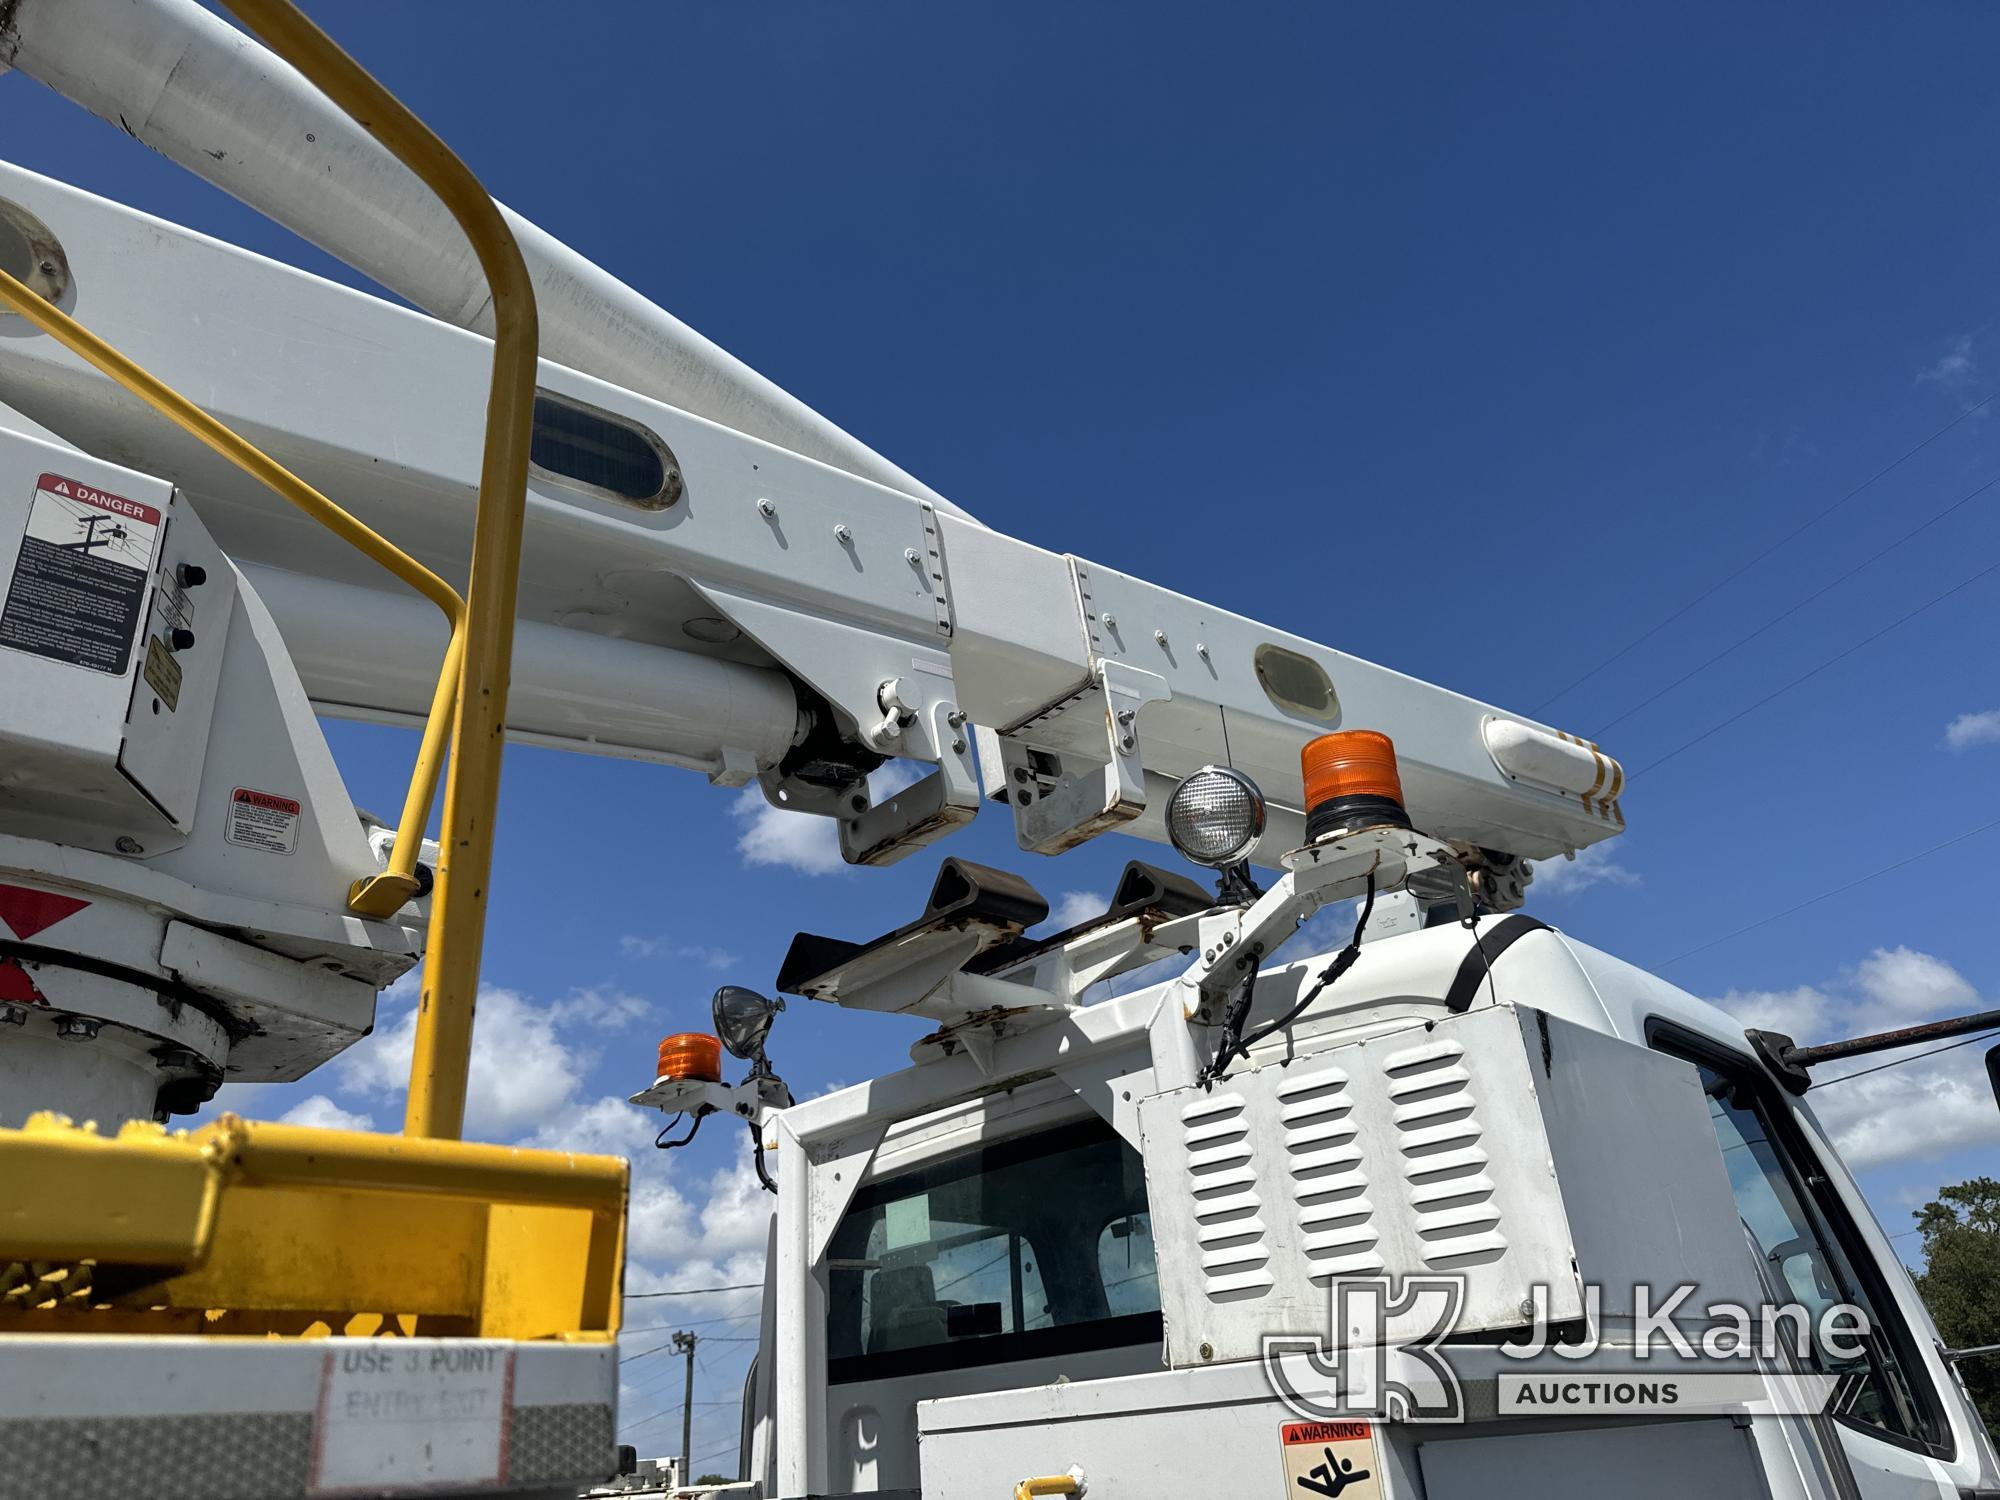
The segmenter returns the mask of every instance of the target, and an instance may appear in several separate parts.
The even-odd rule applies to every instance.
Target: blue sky
[[[1836,502],[2000,387],[2000,203],[1986,187],[2000,136],[1990,105],[2000,12],[1983,6],[1021,7],[591,5],[586,25],[549,27],[524,5],[316,6],[333,30],[452,141],[501,196],[989,522],[1593,737],[1637,771],[1817,667],[1824,670],[1634,780],[1617,846],[1536,886],[1530,909],[1693,990],[1809,1032],[1896,1023],[1994,1002],[2000,979],[1980,836],[1710,946],[1703,945],[2000,816],[1999,574],[1919,608],[2000,560],[2000,486],[1903,537],[2000,473],[2000,401],[1967,417],[1836,508]],[[484,1044],[497,1064],[477,1122],[492,1135],[635,1149],[655,1124],[615,1102],[649,1080],[658,1036],[701,1024],[718,979],[767,986],[793,930],[872,935],[915,912],[932,863],[858,874],[818,869],[812,839],[681,773],[522,749],[509,756],[488,948]],[[1969,1048],[1820,1095],[1892,1230],[1940,1183],[1991,1168],[2000,1123]],[[25,79],[0,79],[0,146],[22,164],[334,276],[349,273]],[[737,1160],[738,1133],[716,1127],[672,1162],[642,1155],[633,1289],[757,1279],[763,1206]],[[913,1028],[793,1002],[772,1051],[802,1094],[894,1067]],[[399,1117],[395,996],[369,1049],[296,1087],[223,1103],[278,1114],[312,1097],[386,1127]],[[947,851],[1023,870],[1052,896],[1102,890],[1138,846],[1107,839],[1052,866],[1016,853],[1005,818],[986,816]],[[336,724],[327,731],[358,802],[393,807],[412,746],[403,733]],[[698,1400],[733,1399],[752,1322],[707,1322]],[[678,1403],[677,1363],[665,1353],[629,1362],[628,1421]],[[642,1326],[732,1316],[739,1299],[634,1302]],[[1780,547],[1584,683],[1558,691],[1786,537]],[[733,1448],[733,1409],[701,1407],[694,1454]],[[678,1440],[668,1415],[632,1434],[656,1452]]]

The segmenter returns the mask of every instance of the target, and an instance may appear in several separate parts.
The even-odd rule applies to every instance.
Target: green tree
[[[1914,1279],[1948,1347],[1960,1348],[2000,1344],[2000,1180],[1982,1176],[1941,1190],[1938,1198],[1916,1213],[1927,1269]],[[2000,1430],[2000,1354],[1963,1360],[1957,1368],[1990,1430]]]

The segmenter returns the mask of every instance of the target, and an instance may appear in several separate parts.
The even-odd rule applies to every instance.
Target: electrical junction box
[[[0,825],[10,831],[108,852],[154,854],[181,845],[193,823],[236,587],[234,570],[171,484],[23,434],[0,431]]]
[[[1600,1331],[1629,1322],[1643,1285],[1652,1307],[1674,1286],[1694,1285],[1690,1306],[1756,1305],[1761,1295],[1697,1073],[1679,1060],[1524,1006],[1493,1005],[1228,1077],[1213,1087],[1176,1090],[1143,1100],[1139,1114],[1170,1366],[1258,1359],[1263,1337],[1329,1337],[1332,1285],[1341,1278],[1459,1277],[1465,1287],[1456,1335],[1490,1335],[1527,1326],[1539,1298],[1551,1326],[1581,1317],[1587,1284],[1600,1289]],[[1382,1329],[1388,1341],[1422,1339],[1438,1309],[1420,1300]]]

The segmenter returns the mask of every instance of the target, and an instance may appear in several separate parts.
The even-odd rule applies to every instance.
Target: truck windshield
[[[1134,1149],[1095,1117],[1032,1137],[975,1149],[862,1188],[830,1244],[828,1375],[835,1383],[1160,1341],[1159,1299],[1142,1165]]]

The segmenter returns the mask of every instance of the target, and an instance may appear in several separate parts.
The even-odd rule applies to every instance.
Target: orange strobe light
[[[683,1033],[668,1036],[660,1043],[658,1057],[658,1076],[662,1078],[719,1082],[721,1077],[721,1045],[718,1036],[702,1033]]]
[[[1324,735],[1309,742],[1302,751],[1308,843],[1376,826],[1409,827],[1393,743],[1385,734],[1356,729]]]

